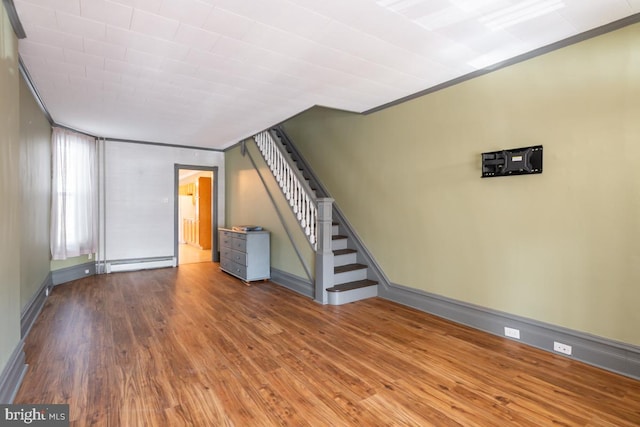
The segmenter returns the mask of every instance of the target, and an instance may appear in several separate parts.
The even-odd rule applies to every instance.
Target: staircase
[[[339,221],[334,221],[332,225],[332,232],[331,247],[333,254],[333,286],[327,288],[328,304],[333,305],[339,305],[377,296],[378,292],[378,283],[375,279],[375,275],[367,265],[364,256],[360,254],[354,241],[353,232],[344,224]],[[283,146],[291,162],[301,173],[316,198],[329,196],[324,190],[284,132],[279,128],[275,128],[270,132],[273,138]],[[333,218],[340,218],[340,214],[334,203]]]
[[[368,278],[368,266],[358,262],[358,251],[349,247],[349,237],[340,233],[340,224],[334,221],[332,229],[332,248],[334,263],[334,267],[333,286],[327,289],[330,305],[339,305],[363,299],[377,296],[377,282]]]

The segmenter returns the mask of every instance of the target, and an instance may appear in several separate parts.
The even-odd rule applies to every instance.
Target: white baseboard
[[[141,259],[119,260],[106,261],[105,268],[105,273],[111,273],[129,271],[172,267],[176,267],[176,261],[175,257],[163,257],[161,258],[149,258]]]
[[[378,294],[378,285],[374,285],[361,288],[338,292],[327,292],[328,296],[328,305],[341,305],[362,300],[364,299],[376,297]]]

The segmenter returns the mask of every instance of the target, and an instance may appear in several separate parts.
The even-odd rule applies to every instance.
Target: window
[[[52,135],[52,150],[53,164],[51,224],[51,250],[53,259],[58,260],[97,252],[97,191],[96,142],[94,138],[61,128],[54,128]]]

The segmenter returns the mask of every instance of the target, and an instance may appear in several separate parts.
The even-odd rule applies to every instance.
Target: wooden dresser
[[[236,231],[229,229],[219,228],[220,246],[220,266],[222,270],[239,278],[247,282],[268,279],[270,278],[270,235],[268,231]]]

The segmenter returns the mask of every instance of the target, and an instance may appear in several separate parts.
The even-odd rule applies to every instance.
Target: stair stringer
[[[339,223],[340,233],[348,236],[348,247],[357,250],[357,262],[368,265],[367,274],[367,278],[378,282],[378,286],[382,286],[385,292],[388,293],[390,289],[390,281],[382,269],[356,232],[354,228],[340,209],[337,202],[334,201],[332,210],[333,220]],[[316,189],[317,197],[331,197],[330,193],[318,178],[313,169],[297,149],[295,145],[288,137],[281,124],[273,128],[273,132],[280,138],[281,142],[291,150],[292,159],[299,161],[308,176],[312,187]]]

